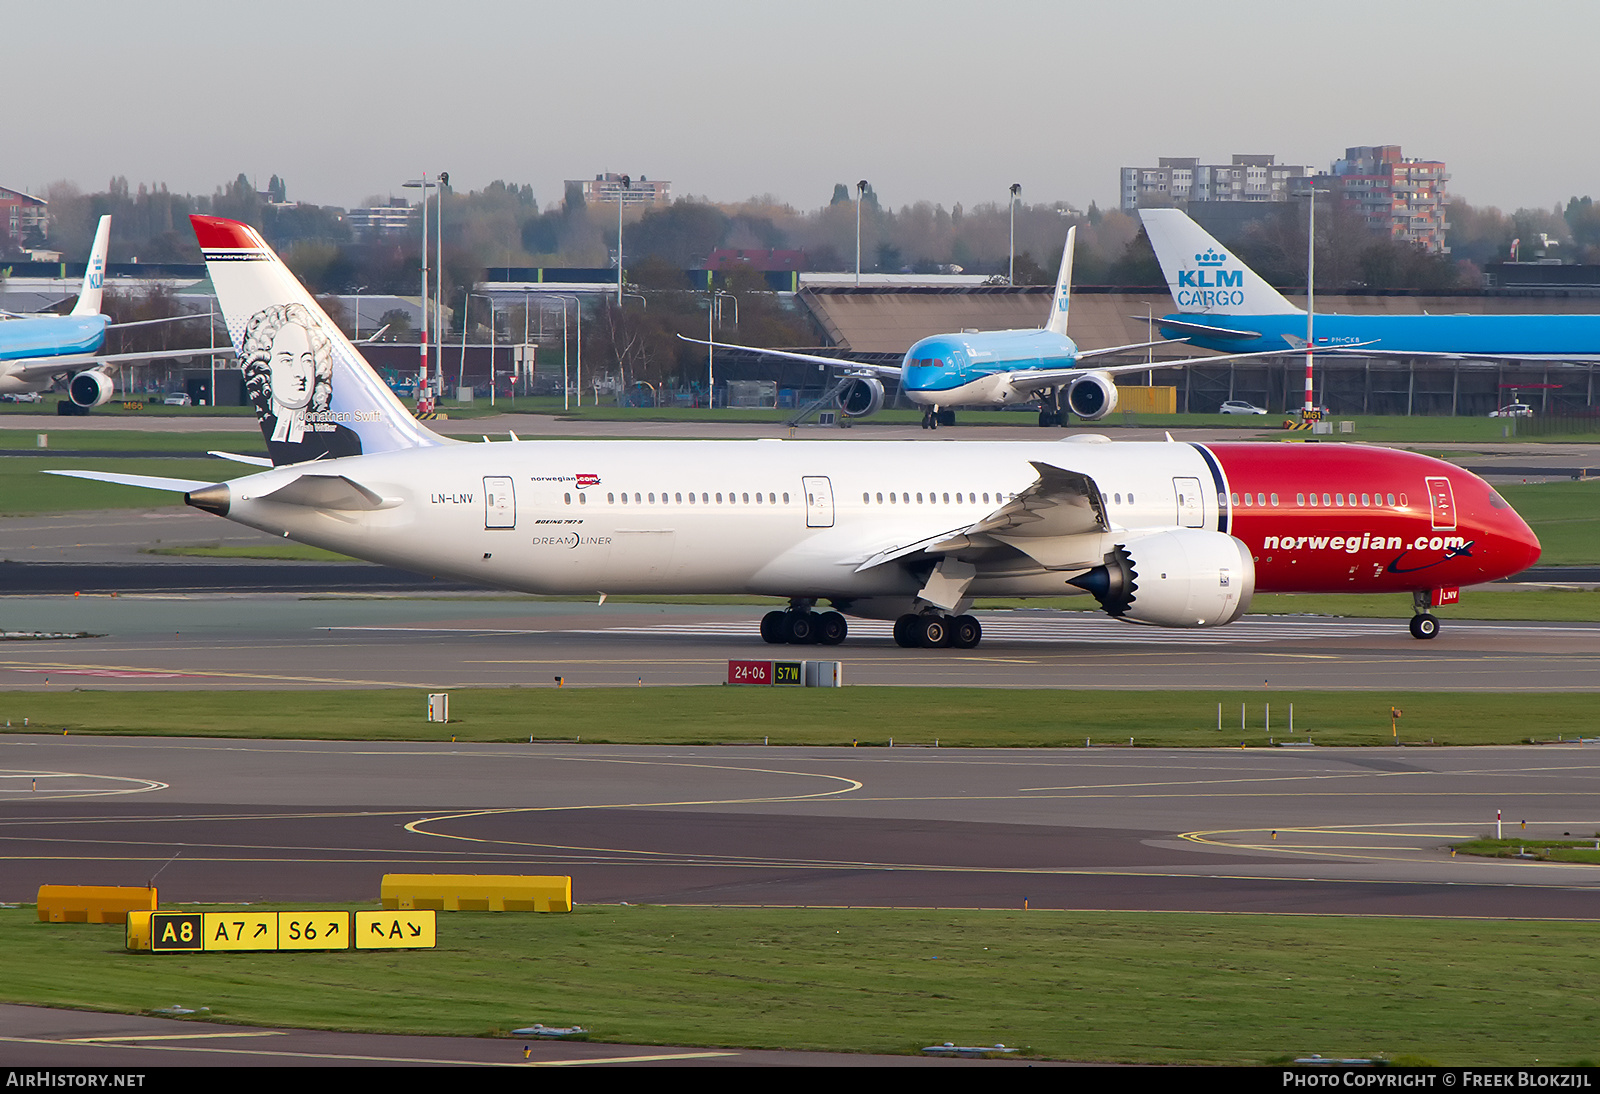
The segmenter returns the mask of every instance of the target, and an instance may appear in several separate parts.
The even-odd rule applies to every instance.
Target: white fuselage
[[[1162,529],[1202,520],[1215,527],[1215,491],[1198,490],[1207,512],[1179,512],[1180,481],[1211,484],[1213,475],[1194,446],[1180,443],[1115,443],[1080,439],[1072,441],[946,443],[755,441],[722,442],[536,441],[454,445],[291,465],[230,482],[230,520],[387,565],[533,593],[743,593],[796,597],[910,598],[921,581],[901,565],[862,566],[877,555],[971,526],[1037,481],[1033,460],[1089,474],[1105,494],[1112,529]],[[384,501],[375,509],[327,509],[260,499],[305,474],[347,477]],[[972,595],[1060,595],[1076,593],[1065,572],[1020,558],[1013,569],[979,578]]]

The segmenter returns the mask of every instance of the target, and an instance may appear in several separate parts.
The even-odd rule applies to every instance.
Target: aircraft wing
[[[964,550],[1004,544],[1016,548],[1050,568],[1087,568],[1100,563],[1098,557],[1092,557],[1095,547],[1080,538],[1112,530],[1098,486],[1090,476],[1042,462],[1031,461],[1039,476],[1034,483],[1007,503],[973,523],[913,543],[888,547],[868,557],[856,567],[857,572],[917,555],[945,555]]]
[[[147,351],[117,354],[75,354],[5,360],[0,362],[0,371],[27,380],[36,380],[67,372],[75,373],[95,368],[114,368],[138,362],[234,353],[233,347],[229,345],[170,350]]]
[[[1127,373],[1142,372],[1191,365],[1199,365],[1253,358],[1290,355],[1294,352],[1285,348],[1247,353],[1211,355],[1207,356],[1119,365],[1041,369],[1026,369],[1000,374],[1019,391],[1027,392],[1048,390],[1070,382],[1080,376],[1096,373],[1113,376]]]
[[[1464,353],[1459,351],[1387,350],[1372,344],[1357,346],[1319,347],[1314,351],[1318,355],[1330,355],[1372,357],[1376,356],[1428,358],[1457,361],[1468,360],[1487,361],[1568,362],[1579,363],[1600,361],[1600,353],[1548,354],[1488,353]],[[1302,344],[1296,353],[1304,354],[1303,339]]]
[[[1264,337],[1260,332],[1221,327],[1188,321],[1176,320],[1165,318],[1155,321],[1155,326],[1184,332],[1186,335],[1224,339],[1250,340]],[[1139,316],[1130,316],[1129,318],[1147,322],[1149,317]]]
[[[833,368],[893,378],[899,378],[901,371],[900,366],[875,365],[838,358],[717,342],[692,338],[679,334],[680,340],[710,347],[737,350],[819,364]]]
[[[1174,338],[1143,342],[1119,346],[1099,348],[1091,350],[1080,349],[1077,356],[1079,360],[1121,352],[1155,347],[1185,341],[1180,338]]]

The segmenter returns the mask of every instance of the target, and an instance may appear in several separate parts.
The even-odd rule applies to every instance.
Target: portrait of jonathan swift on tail
[[[355,432],[339,424],[331,410],[333,373],[332,344],[308,309],[299,303],[269,306],[254,314],[248,323],[241,348],[245,389],[260,421],[270,455],[275,465],[362,454],[360,439]]]

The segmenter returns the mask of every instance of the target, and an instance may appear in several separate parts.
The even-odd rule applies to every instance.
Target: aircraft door
[[[1200,528],[1205,526],[1204,513],[1204,502],[1199,479],[1187,477],[1175,477],[1173,481],[1176,500],[1176,522],[1180,527]]]
[[[485,476],[483,480],[485,503],[485,529],[513,529],[515,525],[515,492],[512,478],[508,476]]]
[[[806,502],[807,526],[815,528],[829,528],[834,526],[834,505],[830,478],[824,476],[809,476],[801,478]]]
[[[1456,530],[1457,522],[1450,479],[1442,477],[1427,477],[1425,481],[1428,490],[1433,530],[1440,531]]]

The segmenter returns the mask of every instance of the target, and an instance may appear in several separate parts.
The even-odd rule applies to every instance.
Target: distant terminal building
[[[1450,253],[1444,241],[1448,224],[1445,217],[1447,173],[1445,162],[1404,157],[1399,145],[1349,147],[1343,158],[1334,162],[1329,173],[1316,175],[1312,182],[1357,210],[1373,230],[1395,240],[1418,244],[1435,254]]]
[[[718,272],[742,266],[760,272],[783,271],[804,271],[806,264],[805,252],[801,250],[775,249],[717,248],[711,251],[707,258],[707,268]]]
[[[417,210],[406,198],[390,198],[389,205],[350,209],[345,214],[345,221],[355,233],[378,233],[409,230],[416,224]]]
[[[0,231],[19,241],[23,240],[30,232],[37,230],[41,235],[45,233],[48,219],[48,202],[44,199],[33,196],[24,192],[0,186]]]
[[[1276,155],[1254,154],[1235,154],[1227,165],[1203,164],[1196,158],[1160,157],[1156,167],[1122,167],[1120,181],[1120,205],[1124,212],[1133,213],[1143,205],[1171,206],[1197,202],[1262,202],[1285,201],[1289,197],[1290,180],[1307,176],[1306,167],[1276,163]]]
[[[610,172],[596,175],[592,180],[568,180],[567,185],[580,185],[585,203],[616,203],[619,199],[626,205],[650,205],[663,206],[671,203],[671,182],[662,180],[650,180],[642,176],[635,178]]]

